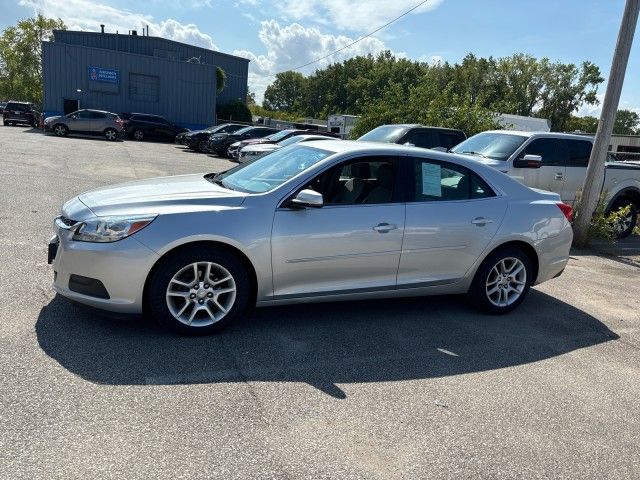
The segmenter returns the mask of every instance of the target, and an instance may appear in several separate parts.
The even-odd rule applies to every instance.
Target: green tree
[[[61,19],[48,19],[39,14],[35,17],[20,20],[15,26],[10,26],[4,29],[0,37],[0,98],[30,101],[41,105],[42,99],[42,82],[41,41],[53,41],[52,30],[57,29],[66,29]]]
[[[571,116],[567,122],[566,131],[571,132],[578,131],[588,133],[595,133],[597,129],[599,120],[598,118],[591,116],[587,116],[581,117]]]
[[[291,71],[287,71],[277,74],[274,83],[267,87],[265,92],[263,106],[269,110],[289,112],[297,112],[301,107],[301,102],[303,91],[305,84],[305,77],[300,73]]]
[[[550,120],[554,131],[565,131],[571,114],[584,104],[595,105],[599,103],[596,95],[598,86],[603,80],[598,67],[590,62],[583,62],[580,67],[573,64],[564,64],[560,63],[550,64],[544,75],[545,81],[540,100],[541,108],[537,111],[537,115]]]
[[[218,94],[222,92],[226,86],[226,80],[227,78],[226,73],[221,67],[217,66],[216,67],[216,93]]]
[[[627,135],[633,135],[637,133],[636,129],[640,121],[640,116],[635,112],[628,110],[622,109],[617,111],[613,132],[614,134]]]

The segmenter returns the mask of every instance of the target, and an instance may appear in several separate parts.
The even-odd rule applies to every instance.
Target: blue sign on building
[[[117,84],[119,83],[119,71],[114,69],[107,69],[99,67],[88,67],[89,81]]]

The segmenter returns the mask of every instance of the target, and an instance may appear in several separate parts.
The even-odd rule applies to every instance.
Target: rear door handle
[[[487,224],[493,223],[493,220],[482,217],[477,217],[471,221],[471,223],[477,226],[484,226]]]
[[[563,173],[562,173],[559,172],[555,174],[555,180],[563,180]]]
[[[384,222],[373,227],[373,230],[378,232],[379,233],[387,233],[398,228],[397,225]]]

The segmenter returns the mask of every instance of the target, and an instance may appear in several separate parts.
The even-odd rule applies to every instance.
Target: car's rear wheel
[[[524,300],[531,286],[533,270],[529,257],[518,248],[508,246],[491,253],[482,263],[478,269],[468,293],[468,300],[479,310],[492,314],[504,314],[514,309]]]
[[[615,202],[610,209],[609,214],[628,207],[628,211],[614,222],[613,227],[615,231],[616,237],[620,239],[628,237],[633,231],[637,223],[638,209],[633,201],[629,199],[620,199]]]
[[[68,127],[62,124],[57,124],[52,129],[55,135],[61,137],[67,136],[69,132]]]
[[[136,129],[133,133],[133,138],[138,141],[143,141],[145,136],[143,130],[139,129]]]
[[[113,128],[109,128],[104,131],[105,138],[109,141],[116,141],[118,137],[118,132]]]
[[[147,306],[153,317],[161,324],[181,333],[192,334],[206,334],[218,331],[243,314],[247,309],[250,296],[250,280],[245,267],[237,256],[225,250],[216,250],[203,247],[196,247],[185,250],[181,250],[162,260],[150,279]]]

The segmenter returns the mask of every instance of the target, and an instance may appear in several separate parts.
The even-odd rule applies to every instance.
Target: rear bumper
[[[534,284],[539,284],[557,277],[561,275],[569,261],[570,257],[570,250],[573,237],[573,233],[571,225],[567,222],[565,228],[563,228],[559,235],[538,241],[535,246],[539,259],[539,269],[537,278]]]

